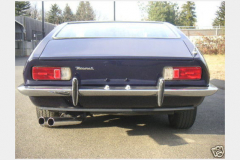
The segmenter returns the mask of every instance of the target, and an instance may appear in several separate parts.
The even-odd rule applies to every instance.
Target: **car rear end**
[[[45,46],[34,52],[38,53],[41,52],[41,54],[31,56],[24,70],[24,84],[18,87],[20,92],[30,97],[31,101],[41,110],[47,110],[53,112],[69,113],[73,115],[85,113],[91,114],[100,113],[143,114],[156,113],[165,113],[171,115],[184,111],[195,111],[197,106],[203,101],[204,97],[214,94],[218,89],[209,83],[209,72],[205,61],[199,52],[180,31],[168,24],[160,23],[92,23],[88,22],[86,23],[72,23],[65,26],[49,35],[44,39],[48,39]]]

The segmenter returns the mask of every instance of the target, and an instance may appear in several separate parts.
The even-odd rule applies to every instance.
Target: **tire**
[[[60,117],[60,116],[59,112],[54,112],[46,110],[42,110],[37,107],[36,108],[37,118],[42,117]]]
[[[176,112],[172,115],[168,115],[169,122],[172,127],[179,129],[187,129],[191,127],[194,123],[196,118],[197,113],[197,109],[196,106],[194,110],[181,111],[177,112]]]

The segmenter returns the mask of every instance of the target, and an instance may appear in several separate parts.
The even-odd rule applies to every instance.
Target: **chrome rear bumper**
[[[165,88],[165,83],[164,79],[160,78],[157,86],[131,86],[127,85],[126,87],[104,86],[106,87],[92,86],[83,86],[79,87],[77,78],[74,77],[72,80],[72,86],[61,87],[59,86],[24,86],[23,84],[18,87],[18,90],[23,94],[29,96],[72,96],[73,105],[76,106],[78,102],[78,96],[157,96],[158,106],[161,106],[163,102],[164,96],[195,96],[199,97],[212,95],[219,89],[210,83],[208,87],[173,87]]]
[[[80,86],[82,87],[78,89],[79,95],[80,96],[157,96],[159,91],[157,87],[148,87],[132,86],[131,89],[126,90],[125,87],[111,87],[108,89],[104,89],[104,87],[95,86],[97,87],[91,86],[86,87],[84,86]],[[72,96],[72,87],[70,86],[63,87],[57,86],[24,86],[23,84],[18,87],[18,90],[23,94],[29,96]],[[169,87],[165,87],[164,92],[164,96],[209,96],[215,93],[218,89],[218,88],[211,84],[210,83],[208,87],[175,87],[173,88]]]

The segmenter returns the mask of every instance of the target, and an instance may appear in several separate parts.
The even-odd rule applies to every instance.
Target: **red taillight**
[[[169,80],[200,80],[202,75],[202,71],[201,67],[166,67],[164,70],[164,79]]]
[[[173,79],[174,80],[199,80],[201,79],[202,71],[201,67],[173,67],[174,73],[176,73],[174,72],[178,72],[178,74],[174,75],[176,74],[174,74]]]
[[[33,67],[32,70],[32,78],[35,80],[70,80],[71,76],[71,72],[70,68],[66,67]]]

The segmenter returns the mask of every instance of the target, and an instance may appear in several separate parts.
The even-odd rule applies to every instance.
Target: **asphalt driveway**
[[[92,118],[87,118],[83,124],[76,126],[71,126],[51,129],[42,127],[38,125],[35,107],[30,101],[28,97],[21,94],[17,91],[17,86],[23,83],[22,71],[27,57],[16,58],[15,67],[15,123],[15,154],[16,158],[101,158],[188,158],[214,158],[211,152],[211,148],[217,145],[225,145],[225,81],[217,80],[210,81],[219,88],[217,93],[209,97],[205,98],[204,102],[199,106],[197,118],[193,127],[188,130],[180,130],[169,128],[168,120],[166,115],[129,116],[99,115]]]

